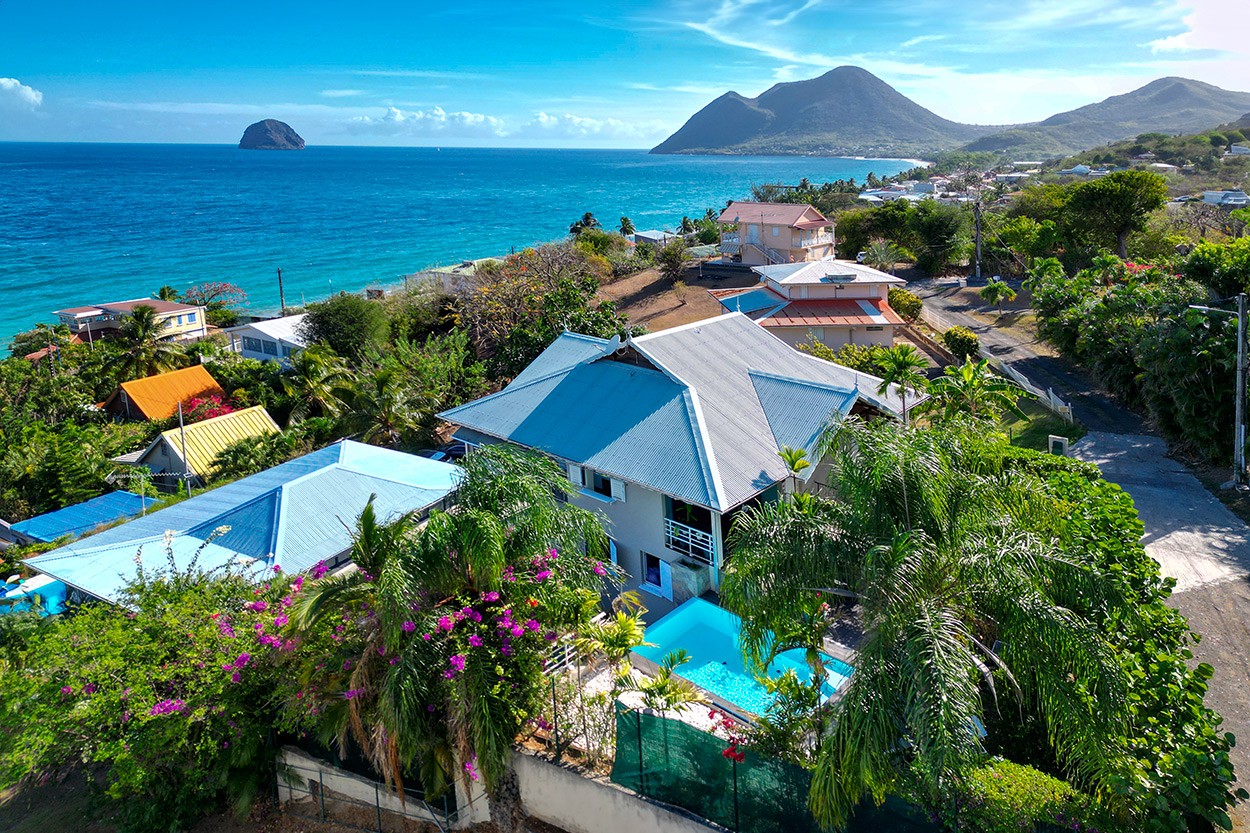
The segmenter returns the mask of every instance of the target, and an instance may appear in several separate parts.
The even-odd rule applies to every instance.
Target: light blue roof
[[[880,380],[796,351],[741,313],[732,313],[628,340],[625,351],[586,356],[563,334],[536,362],[546,374],[526,372],[500,392],[442,413],[443,417],[475,434],[511,441],[714,510],[728,511],[784,479],[788,473],[778,453],[782,444],[811,450],[835,411],[845,416],[861,397],[888,413],[898,413],[895,396],[874,394]]]
[[[513,384],[521,384],[538,379],[580,363],[603,355],[609,342],[604,339],[566,332],[551,345],[513,379]]]
[[[302,572],[320,561],[333,559],[350,547],[355,521],[371,495],[376,495],[374,507],[384,521],[407,512],[425,510],[443,500],[457,485],[463,471],[457,466],[349,441],[341,442],[116,527],[26,561],[34,569],[74,583],[60,574],[68,565],[105,556],[101,553],[128,552],[132,558],[138,542],[162,538],[170,530],[189,541],[203,542],[213,536],[213,545],[239,556],[279,565],[288,572]],[[90,587],[75,585],[93,595],[101,595]],[[84,567],[86,575],[98,574]]]
[[[754,318],[759,318],[754,313],[773,311],[786,305],[788,301],[767,288],[757,287],[735,295],[720,297],[719,302],[729,311],[740,312]]]
[[[155,500],[125,491],[118,491],[102,495],[72,506],[66,507],[13,524],[13,530],[39,542],[50,542],[67,535],[77,537],[97,527],[140,514],[146,505],[151,506]]]

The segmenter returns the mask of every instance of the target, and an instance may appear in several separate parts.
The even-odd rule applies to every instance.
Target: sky
[[[624,148],[650,147],[662,140],[705,104],[729,89],[753,97],[777,82],[814,77],[843,64],[862,66],[942,117],[971,123],[1004,124],[1035,120],[1136,88],[1160,76],[1178,75],[1242,91],[1250,87],[1250,0],[1015,0],[1007,3],[952,0],[637,0],[631,3],[473,0],[342,3],[317,0],[192,3],[80,0],[0,0],[0,141],[89,141],[235,143],[250,122],[273,117],[290,123],[310,144]]]

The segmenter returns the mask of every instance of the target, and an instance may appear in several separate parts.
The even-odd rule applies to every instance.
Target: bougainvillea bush
[[[283,599],[290,600],[291,583],[280,576],[261,576],[254,572],[205,572],[192,567],[141,572],[115,605],[103,603],[84,606],[46,621],[28,636],[19,659],[0,671],[0,785],[40,778],[58,766],[79,763],[103,775],[104,810],[123,830],[152,831],[184,828],[205,813],[218,809],[227,795],[244,807],[268,782],[274,765],[270,731],[278,666],[271,660],[283,646],[276,634],[284,622]]]
[[[555,464],[519,451],[488,447],[465,457],[465,478],[457,489],[453,511],[435,511],[424,525],[407,516],[383,523],[369,506],[361,516],[352,558],[357,569],[331,576],[318,567],[292,611],[296,642],[284,690],[288,730],[313,733],[347,752],[355,745],[390,783],[418,780],[428,794],[437,794],[458,778],[482,782],[492,790],[503,777],[514,740],[538,711],[540,698],[550,689],[542,672],[545,658],[560,635],[583,627],[597,611],[605,584],[617,571],[603,560],[607,540],[598,517],[561,500],[569,484]]]

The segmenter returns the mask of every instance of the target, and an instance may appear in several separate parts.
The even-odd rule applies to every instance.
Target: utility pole
[[[286,313],[282,275],[282,271],[280,267],[277,270],[277,277],[280,300],[280,312],[281,316],[285,317]]]
[[[188,467],[183,409],[182,403],[178,402],[179,431],[183,464],[183,470],[182,479],[185,486],[188,498],[191,498],[191,492],[190,475]]]
[[[1212,314],[1235,315],[1237,319],[1237,352],[1235,386],[1235,414],[1232,480],[1221,485],[1222,489],[1236,489],[1240,491],[1250,489],[1247,478],[1245,451],[1246,441],[1247,351],[1247,295],[1241,292],[1237,297],[1237,312],[1198,305],[1190,305],[1189,308]]]
[[[975,278],[979,281],[982,275],[981,263],[982,259],[982,206],[979,194],[974,202],[975,238]]]

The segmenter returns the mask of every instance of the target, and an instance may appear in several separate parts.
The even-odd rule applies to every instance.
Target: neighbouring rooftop
[[[98,527],[138,515],[155,502],[153,498],[148,498],[126,491],[114,491],[85,501],[12,524],[10,528],[24,537],[37,542],[51,542],[65,536],[78,537]]]

